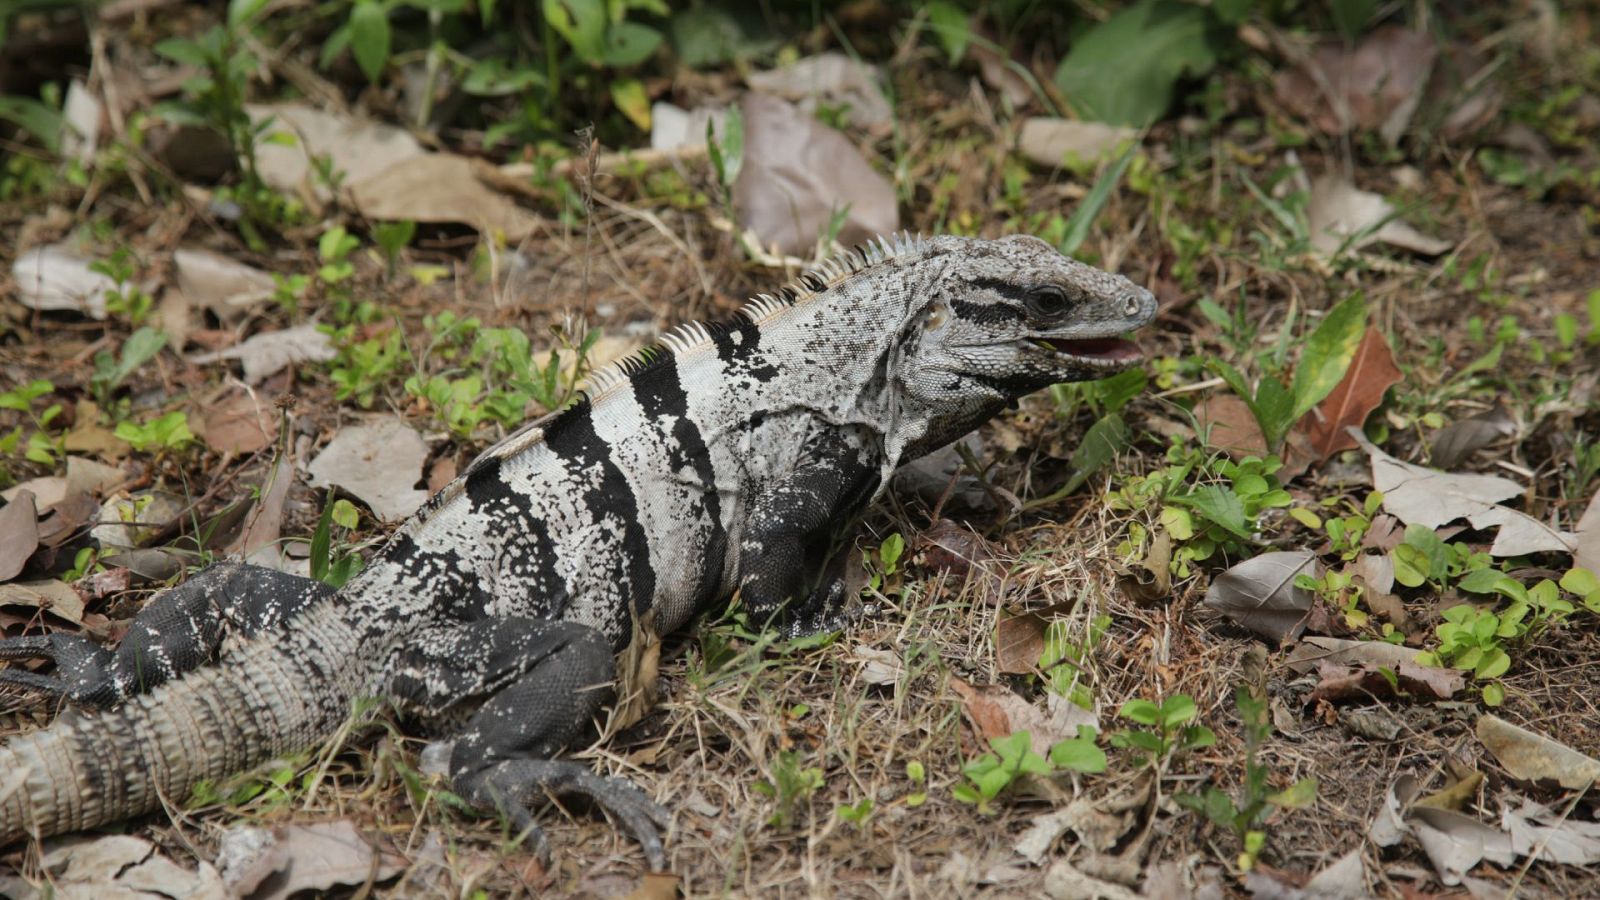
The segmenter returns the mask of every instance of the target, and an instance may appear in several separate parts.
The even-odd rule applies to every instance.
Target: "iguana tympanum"
[[[728,323],[681,325],[651,349],[593,377],[584,400],[501,440],[400,526],[359,575],[337,592],[305,579],[238,564],[213,566],[147,604],[115,652],[68,634],[0,641],[0,659],[52,658],[54,675],[0,667],[0,680],[72,702],[52,725],[0,746],[0,845],[100,825],[185,800],[195,786],[315,745],[338,731],[360,698],[379,697],[457,728],[448,768],[453,790],[481,808],[500,811],[545,854],[549,852],[528,808],[548,793],[586,795],[636,835],[652,868],[664,869],[666,812],[635,785],[555,756],[589,729],[615,681],[618,661],[737,592],[749,614],[795,635],[836,628],[847,618],[846,552],[828,553],[836,535],[886,485],[895,467],[959,438],[1018,399],[1053,383],[1093,379],[1123,370],[1141,357],[1120,335],[1152,320],[1156,300],[1128,280],[1071,260],[1036,238],[899,237],[876,242],[816,269],[778,294],[756,298]]]

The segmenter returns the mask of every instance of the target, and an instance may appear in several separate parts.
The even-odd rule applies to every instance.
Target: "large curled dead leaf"
[[[1097,122],[1045,117],[1030,117],[1024,121],[1018,140],[1018,148],[1025,157],[1039,165],[1057,167],[1079,160],[1091,162],[1113,151],[1124,142],[1134,140],[1138,133],[1136,129]]]
[[[532,232],[538,219],[480,180],[472,158],[452,154],[436,153],[403,160],[370,177],[351,183],[348,189],[356,209],[366,218],[377,221],[404,221],[465,224],[485,233],[500,233],[511,243],[520,242]]]
[[[1491,714],[1485,714],[1478,719],[1475,732],[1478,739],[1513,777],[1530,782],[1552,781],[1568,789],[1583,790],[1600,782],[1600,761],[1540,734],[1522,728]]]
[[[322,111],[301,102],[245,106],[253,127],[264,128],[266,137],[282,133],[293,137],[291,141],[257,140],[255,146],[257,172],[269,186],[287,193],[312,192],[326,201],[330,195],[327,187],[314,178],[315,160],[325,160],[334,172],[341,174],[347,186],[377,175],[396,163],[426,155],[427,151],[402,128]]]
[[[776,246],[781,253],[810,254],[838,215],[844,216],[836,238],[843,246],[855,246],[881,234],[893,233],[899,226],[898,204],[893,185],[872,167],[847,137],[778,98],[752,93],[741,100],[745,138],[743,162],[732,190],[739,227],[753,230],[764,246]]]
[[[0,510],[0,582],[8,581],[20,573],[39,545],[38,513],[32,491],[22,490]]]
[[[219,351],[199,354],[188,357],[190,362],[200,364],[235,358],[242,363],[244,381],[253,386],[296,362],[321,362],[333,359],[338,354],[329,338],[314,325],[306,324],[279,331],[257,334],[238,345]]]
[[[397,522],[414,512],[427,497],[426,492],[412,487],[422,478],[422,467],[428,456],[428,448],[420,435],[397,419],[383,418],[367,424],[347,426],[341,429],[308,467],[313,487],[339,487],[363,501],[384,522]]]
[[[1314,182],[1306,212],[1312,248],[1324,257],[1331,258],[1342,252],[1353,252],[1378,241],[1426,256],[1435,256],[1449,249],[1453,243],[1426,235],[1396,217],[1394,207],[1381,195],[1361,190],[1339,176],[1324,175]]]
[[[1281,551],[1262,554],[1234,566],[1214,579],[1203,601],[1205,605],[1222,613],[1237,624],[1275,642],[1297,635],[1303,630],[1315,596],[1294,584],[1295,578],[1302,573],[1314,574],[1316,556],[1308,551]]]
[[[82,625],[85,611],[83,599],[72,586],[55,579],[40,580],[0,584],[0,606],[16,606],[29,607],[50,613],[75,625]]]
[[[1465,686],[1465,674],[1457,670],[1422,666],[1403,661],[1391,667],[1360,664],[1353,666],[1325,661],[1319,664],[1319,682],[1308,697],[1308,704],[1320,701],[1336,702],[1344,700],[1368,701],[1375,698],[1401,697],[1422,700],[1447,700]]]
[[[129,835],[62,837],[48,841],[42,859],[44,870],[50,874],[50,895],[65,900],[167,900],[178,897],[200,900],[222,900],[228,895],[216,870],[209,864],[201,862],[194,871],[181,866],[159,853],[150,841]]]
[[[247,265],[213,251],[197,248],[183,248],[174,252],[173,261],[178,288],[190,303],[212,311],[225,322],[236,319],[248,312],[249,308],[273,296],[275,283],[270,273]]]
[[[1318,669],[1323,662],[1351,666],[1394,669],[1402,665],[1416,665],[1417,650],[1381,641],[1359,641],[1322,636],[1309,636],[1300,640],[1290,654],[1287,663],[1295,672],[1307,672]]]
[[[1437,54],[1432,35],[1426,31],[1415,31],[1397,26],[1387,26],[1370,31],[1354,47],[1344,40],[1330,40],[1302,59],[1296,68],[1278,72],[1273,79],[1276,96],[1284,105],[1328,134],[1378,130],[1392,147],[1403,134],[1420,102]]]
[[[1488,553],[1499,558],[1543,552],[1573,552],[1578,542],[1574,535],[1557,530],[1525,514],[1498,504],[1523,492],[1521,485],[1497,476],[1444,472],[1402,462],[1381,451],[1356,429],[1351,428],[1349,433],[1371,459],[1373,486],[1383,493],[1383,508],[1407,524],[1436,528],[1457,519],[1466,519],[1475,529],[1499,529]]]
[[[91,260],[64,244],[35,247],[19,255],[12,265],[12,276],[18,300],[28,308],[42,311],[61,310],[77,311],[95,319],[105,319],[107,315],[107,293],[117,288],[116,282],[106,275],[90,269]]]
[[[876,68],[839,52],[827,52],[800,59],[776,69],[747,74],[746,81],[752,89],[791,101],[808,115],[813,114],[819,102],[843,108],[845,120],[854,127],[867,127],[887,123],[892,115],[892,110],[880,86],[882,75]]]
[[[222,881],[234,896],[259,900],[283,900],[302,891],[326,891],[342,886],[355,886],[387,880],[405,869],[404,860],[387,850],[376,850],[348,819],[303,825],[293,824],[270,831],[250,826],[232,828],[223,838],[217,859]]]
[[[1369,414],[1381,404],[1387,390],[1402,380],[1402,374],[1396,365],[1388,342],[1377,327],[1369,325],[1344,375],[1327,397],[1300,422],[1300,428],[1306,432],[1312,449],[1319,459],[1326,459],[1334,453],[1358,446],[1345,429],[1352,427],[1361,428]]]
[[[1430,461],[1434,467],[1447,470],[1452,469],[1465,462],[1472,453],[1502,438],[1515,434],[1517,424],[1503,405],[1496,404],[1492,409],[1474,416],[1454,422],[1439,431],[1433,438],[1430,453]]]

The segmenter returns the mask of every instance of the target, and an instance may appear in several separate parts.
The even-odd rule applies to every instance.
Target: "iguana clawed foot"
[[[564,760],[513,759],[499,762],[487,768],[456,779],[456,789],[464,798],[481,807],[495,809],[507,816],[520,834],[524,834],[542,862],[548,865],[550,856],[549,845],[542,831],[535,823],[528,806],[540,793],[557,796],[584,796],[618,820],[638,841],[652,871],[663,871],[667,868],[664,848],[658,829],[670,829],[670,814],[626,778],[598,776],[580,763]]]
[[[109,651],[80,636],[56,633],[0,640],[0,660],[49,659],[57,665],[55,675],[49,675],[15,667],[0,668],[0,685],[14,685],[42,694],[51,701],[68,700],[78,705],[93,708],[104,708],[115,704],[121,698],[103,668],[113,655]]]

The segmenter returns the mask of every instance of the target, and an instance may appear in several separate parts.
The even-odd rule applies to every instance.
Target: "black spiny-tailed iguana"
[[[400,527],[359,576],[337,592],[301,578],[239,565],[215,565],[147,605],[115,653],[72,635],[0,640],[0,660],[48,656],[57,664],[53,677],[13,667],[0,669],[0,680],[73,701],[53,725],[0,746],[0,844],[91,827],[182,801],[195,786],[316,744],[339,729],[360,697],[384,697],[436,721],[461,723],[448,764],[454,790],[475,804],[504,814],[546,852],[528,807],[546,793],[587,795],[635,834],[653,868],[664,868],[665,811],[632,784],[553,757],[590,726],[624,657],[737,591],[749,613],[797,635],[836,627],[847,617],[846,552],[829,553],[834,533],[883,488],[895,467],[960,437],[1019,398],[1052,383],[1097,378],[1131,366],[1140,355],[1120,334],[1146,324],[1156,312],[1153,296],[1125,279],[1070,260],[1034,237],[991,240],[948,237],[886,239],[822,266],[775,296],[759,296],[727,324],[679,326],[651,350],[595,377],[584,401],[513,434],[489,450]]]

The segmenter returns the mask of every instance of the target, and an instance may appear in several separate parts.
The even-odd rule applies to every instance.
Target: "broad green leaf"
[[[1338,304],[1328,313],[1307,340],[1294,376],[1291,392],[1293,396],[1293,420],[1298,420],[1324,399],[1341,380],[1350,365],[1365,329],[1366,305],[1364,296],[1357,293]]]
[[[230,26],[236,28],[246,24],[256,16],[266,6],[266,0],[229,0],[227,19]]]
[[[651,105],[643,85],[638,79],[628,78],[611,81],[610,89],[613,103],[628,119],[643,131],[649,131],[651,127]]]
[[[1301,414],[1297,412],[1295,398],[1283,384],[1270,375],[1263,375],[1257,386],[1252,410],[1269,448],[1276,448]]]
[[[1079,737],[1060,741],[1051,747],[1049,753],[1051,762],[1057,767],[1083,773],[1095,773],[1104,772],[1107,767],[1107,756],[1095,743],[1095,731],[1087,726],[1079,726]]]
[[[209,67],[210,60],[204,48],[195,41],[184,38],[168,38],[157,43],[153,49],[156,54],[177,63],[204,69]]]
[[[1148,374],[1141,368],[1133,368],[1093,383],[1100,396],[1102,405],[1106,413],[1118,413],[1130,401],[1144,391],[1148,384]]]
[[[950,0],[935,0],[925,6],[928,13],[929,26],[947,55],[949,65],[954,66],[960,62],[971,39],[972,35],[966,12]]]
[[[1475,668],[1474,675],[1481,680],[1491,680],[1499,677],[1509,670],[1511,659],[1504,651],[1497,649],[1492,649],[1485,652]]]
[[[1076,491],[1090,477],[1113,461],[1118,453],[1127,447],[1130,437],[1130,430],[1121,416],[1115,413],[1110,413],[1095,422],[1085,433],[1071,459],[1073,474],[1057,494],[1064,496]]]
[[[1562,577],[1559,583],[1561,588],[1582,598],[1587,598],[1600,592],[1600,578],[1586,568],[1579,567],[1568,570]]]
[[[1152,701],[1141,699],[1134,699],[1124,703],[1119,712],[1119,716],[1144,725],[1151,726],[1157,725],[1160,720],[1160,709]]]
[[[1172,499],[1190,506],[1211,522],[1220,526],[1235,536],[1248,540],[1252,539],[1252,523],[1246,515],[1241,499],[1231,490],[1215,484],[1202,486],[1185,497]]]
[[[58,153],[63,125],[63,117],[59,111],[33,98],[18,96],[0,96],[0,121],[10,122],[33,136],[50,153]]]
[[[1163,728],[1170,729],[1194,719],[1198,713],[1197,707],[1194,700],[1187,695],[1177,694],[1165,700],[1160,707],[1160,721]]]
[[[1109,123],[1142,127],[1160,118],[1171,106],[1177,81],[1184,77],[1203,77],[1215,66],[1220,37],[1216,22],[1205,8],[1175,0],[1140,0],[1087,31],[1075,41],[1055,73],[1055,83],[1083,117]]]
[[[1315,799],[1319,784],[1317,778],[1309,777],[1298,781],[1285,790],[1268,795],[1267,801],[1277,806],[1288,808],[1303,808],[1311,804]]]
[[[616,68],[622,68],[635,65],[649,58],[662,41],[662,33],[654,28],[636,22],[622,22],[610,27],[606,33],[606,45],[603,60],[606,65]]]
[[[602,63],[606,54],[606,34],[607,16],[603,0],[543,0],[542,6],[544,14],[551,27],[564,38],[584,62],[594,65]]]
[[[391,39],[390,26],[385,8],[374,0],[359,0],[352,9],[349,20],[351,50],[359,66],[370,82],[378,82],[389,59]]]
[[[680,61],[689,68],[702,68],[722,64],[742,56],[748,56],[772,43],[768,41],[752,42],[734,16],[718,5],[705,4],[681,11],[674,15],[669,26],[673,48]]]

